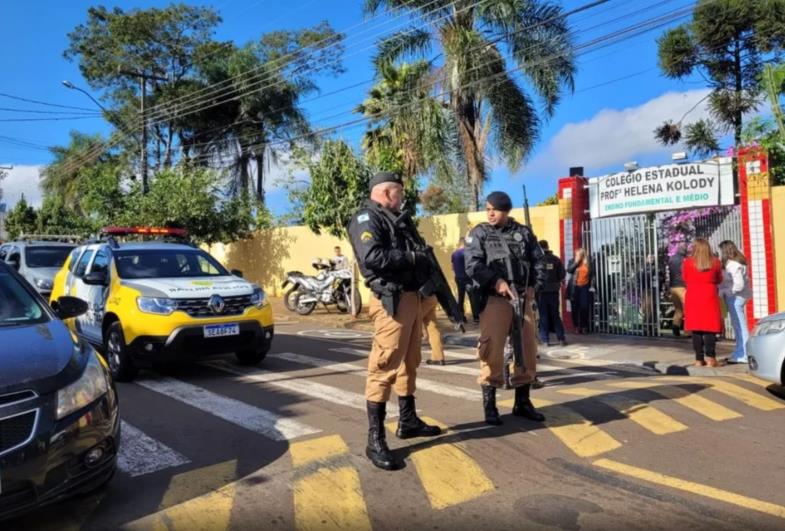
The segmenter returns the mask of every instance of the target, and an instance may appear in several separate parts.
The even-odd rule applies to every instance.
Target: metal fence
[[[686,212],[673,212],[593,219],[585,222],[582,228],[584,245],[591,258],[595,273],[593,309],[594,332],[655,337],[671,332],[674,309],[669,296],[670,279],[667,264],[679,241],[690,242],[699,237],[708,239],[715,250],[721,241],[728,239],[742,246],[741,214],[739,207],[733,206]],[[724,338],[733,339],[733,333],[730,318],[726,316]]]

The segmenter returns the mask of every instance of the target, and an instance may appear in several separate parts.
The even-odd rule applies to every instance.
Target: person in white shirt
[[[347,257],[342,254],[341,246],[335,246],[334,250],[335,254],[330,260],[335,270],[344,270],[349,269],[349,261]]]
[[[736,347],[728,362],[733,363],[747,363],[746,344],[749,333],[745,310],[745,306],[751,295],[747,273],[747,260],[732,241],[724,241],[719,245],[723,268],[723,280],[719,289],[720,296],[724,298],[733,325],[736,341]]]

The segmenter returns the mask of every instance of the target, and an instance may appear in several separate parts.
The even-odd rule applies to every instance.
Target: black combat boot
[[[492,386],[483,385],[482,388],[484,412],[486,424],[493,425],[499,425],[503,424],[496,406],[496,389]]]
[[[411,396],[399,397],[399,417],[398,428],[396,432],[397,437],[401,439],[406,439],[416,437],[429,437],[441,434],[441,429],[437,426],[430,426],[423,422],[416,414],[415,399],[413,395]]]
[[[529,397],[530,389],[531,385],[528,384],[515,388],[515,399],[512,414],[515,416],[524,417],[532,421],[541,422],[545,421],[545,417],[535,409]]]
[[[366,450],[366,455],[376,467],[386,470],[397,470],[404,467],[403,462],[394,456],[388,447],[386,441],[384,422],[386,414],[386,403],[382,402],[380,403],[367,401],[367,410],[369,423],[368,444]]]

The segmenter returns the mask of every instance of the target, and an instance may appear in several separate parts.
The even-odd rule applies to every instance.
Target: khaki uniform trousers
[[[686,287],[670,287],[670,297],[674,307],[673,324],[674,327],[681,327],[684,319],[684,304],[686,291]]]
[[[380,300],[372,295],[369,306],[369,316],[373,320],[374,332],[372,348],[369,359],[365,397],[370,402],[388,402],[393,387],[398,396],[409,396],[414,394],[417,368],[421,361],[422,321],[420,307],[420,295],[416,292],[405,292],[401,295],[395,318],[391,317],[384,309]]]
[[[486,385],[500,388],[504,386],[503,368],[504,364],[504,349],[509,334],[513,316],[512,306],[507,299],[496,296],[489,296],[486,307],[480,315],[480,336],[478,346],[478,357],[480,361],[480,375],[477,381],[481,385]],[[515,366],[514,361],[510,361],[509,370],[511,385],[517,387],[533,382],[536,375],[537,344],[534,311],[533,313],[534,290],[529,288],[525,306],[522,334],[524,349],[524,362],[525,368]]]
[[[445,360],[442,340],[442,336],[437,324],[436,310],[438,302],[436,296],[431,296],[422,299],[421,306],[423,325],[425,329],[431,349],[431,360],[438,361]]]

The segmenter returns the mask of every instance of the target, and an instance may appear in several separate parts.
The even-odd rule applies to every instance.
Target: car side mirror
[[[70,319],[87,313],[89,308],[88,303],[81,299],[74,297],[66,296],[58,297],[56,304],[53,305],[58,318],[62,320]]]
[[[20,267],[20,260],[18,256],[13,256],[15,257],[11,257],[8,261],[8,264],[12,267],[17,271],[19,271]]]
[[[88,274],[83,277],[83,282],[88,285],[101,286],[108,286],[108,276],[105,271],[96,271]]]
[[[243,278],[243,272],[240,270],[236,269],[232,269],[230,272],[232,275],[241,278]]]

